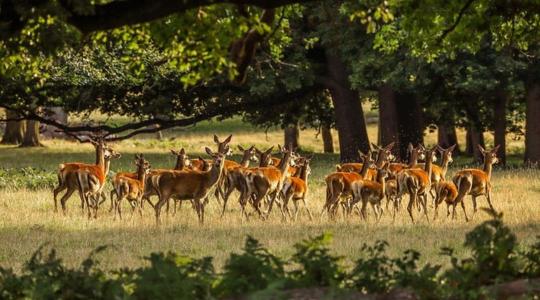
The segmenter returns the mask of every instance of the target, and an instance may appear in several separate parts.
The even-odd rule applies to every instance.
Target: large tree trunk
[[[524,160],[526,164],[537,167],[540,162],[540,81],[527,86],[526,99],[526,120],[525,143],[525,155]]]
[[[466,151],[467,155],[473,156],[475,162],[481,162],[483,158],[482,154],[478,148],[478,144],[485,148],[485,143],[482,131],[477,130],[472,124],[467,128],[466,139],[467,142],[466,147]]]
[[[459,155],[460,153],[457,136],[456,129],[454,125],[450,125],[442,123],[437,125],[438,129],[438,145],[444,148],[447,148],[455,144],[456,146],[453,151],[453,155]]]
[[[299,148],[299,129],[297,125],[298,124],[290,124],[285,127],[284,132],[284,146],[287,147],[292,146],[292,149],[296,149]]]
[[[328,77],[325,81],[327,87],[330,91],[334,108],[340,148],[340,158],[341,162],[351,162],[358,161],[358,150],[366,152],[370,149],[365,120],[358,92],[352,89],[348,79],[349,73],[346,66],[337,54],[326,51],[326,60],[328,72]]]
[[[333,138],[332,134],[331,129],[328,125],[323,125],[321,129],[321,131],[323,142],[324,153],[334,153]]]
[[[501,89],[496,92],[494,103],[494,140],[494,144],[500,146],[497,155],[500,165],[506,165],[506,109],[508,98],[506,92]]]
[[[406,158],[408,154],[407,148],[409,143],[414,145],[423,144],[423,130],[424,128],[422,112],[419,101],[414,95],[408,93],[398,94],[396,105],[396,109],[398,117],[399,152],[400,159]]]
[[[23,141],[20,146],[21,147],[38,147],[43,146],[40,141],[40,135],[39,131],[40,123],[39,121],[29,120],[28,119],[26,127],[26,130]]]
[[[25,121],[7,121],[5,131],[1,143],[4,144],[11,144],[15,145],[19,144],[23,141],[25,129]],[[18,115],[10,110],[6,110],[6,119],[14,119],[18,117]]]
[[[378,137],[378,144],[383,146],[395,142],[394,149],[400,149],[400,145],[398,129],[398,119],[396,103],[396,95],[393,89],[389,85],[385,84],[379,88],[378,92],[379,98],[379,114]]]

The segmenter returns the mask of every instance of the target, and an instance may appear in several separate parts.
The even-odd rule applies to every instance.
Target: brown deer
[[[383,167],[377,169],[377,176],[376,181],[368,180],[363,180],[355,181],[352,185],[353,202],[357,202],[361,200],[362,202],[361,214],[364,220],[368,219],[367,218],[366,213],[366,209],[367,203],[370,203],[374,212],[376,219],[380,220],[382,213],[382,209],[381,205],[382,201],[386,195],[386,185],[385,181],[388,176],[389,171],[388,170],[389,165],[387,162]]]
[[[295,166],[290,165],[287,170],[287,175],[290,176],[297,176],[299,172],[299,169]],[[298,160],[302,159],[297,155],[295,151],[297,149],[289,149],[292,151],[291,154],[291,161],[294,161],[296,165]],[[281,159],[273,157],[271,157],[271,161],[269,165],[277,167],[280,163]],[[286,148],[278,144],[278,150],[281,155],[283,155]]]
[[[482,154],[484,159],[483,170],[475,169],[464,169],[456,173],[452,179],[458,190],[458,194],[456,199],[456,203],[463,202],[464,197],[467,195],[472,195],[474,214],[477,210],[477,204],[476,199],[478,196],[485,195],[489,205],[490,209],[494,211],[491,199],[491,191],[492,187],[491,183],[492,165],[498,163],[498,159],[496,154],[500,145],[498,145],[490,151],[487,151],[479,145],[478,147]],[[465,212],[466,222],[468,218]]]
[[[437,150],[441,155],[441,166],[434,164],[432,166],[432,173],[431,180],[433,184],[446,180],[446,174],[448,169],[448,165],[453,162],[452,153],[456,146],[455,144],[447,149],[437,146]],[[414,167],[420,168],[424,168],[424,163],[418,164]],[[433,187],[430,192],[434,199],[435,197],[435,192]],[[435,187],[435,185],[432,186]]]
[[[421,205],[424,211],[425,216],[429,221],[427,214],[427,194],[431,187],[431,177],[433,157],[436,150],[436,146],[425,151],[425,159],[426,161],[424,169],[414,168],[402,170],[397,176],[397,180],[400,191],[400,196],[404,193],[408,193],[410,197],[407,209],[413,223],[414,223],[414,218],[412,212],[413,205]]]
[[[244,199],[240,202],[244,207],[248,200],[246,197],[250,197],[253,193],[255,197],[251,203],[261,218],[266,219],[269,215],[273,206],[280,194],[284,181],[287,176],[287,169],[291,163],[295,163],[291,160],[292,150],[285,149],[280,163],[277,167],[271,166],[254,168],[246,170],[245,181],[248,193],[243,193]],[[269,207],[264,217],[260,209],[261,201],[267,197],[270,197]],[[283,207],[280,204],[282,215],[284,215]]]
[[[155,207],[156,224],[160,224],[160,217],[161,207],[172,197],[178,200],[193,200],[200,224],[204,223],[204,212],[206,201],[204,201],[207,197],[212,188],[216,187],[224,169],[224,154],[220,152],[214,153],[210,148],[206,147],[205,150],[213,159],[210,170],[206,171],[165,171],[157,175],[152,177],[153,186],[157,189],[159,200]],[[228,146],[223,149],[224,153],[229,153]]]
[[[375,180],[377,172],[376,168],[381,168],[385,162],[394,160],[394,156],[391,151],[395,143],[393,142],[384,147],[381,147],[372,143],[372,147],[377,150],[377,158],[375,162],[375,166],[369,169],[368,172],[364,178],[370,180]],[[344,163],[335,167],[338,172],[350,172],[361,173],[361,168],[362,170],[363,163]]]
[[[440,181],[434,184],[435,194],[435,205],[433,221],[437,218],[438,214],[438,206],[444,201],[447,205],[447,218],[450,213],[449,207],[453,206],[452,220],[455,218],[455,213],[457,202],[455,201],[457,197],[458,193],[457,189],[455,185],[452,181]],[[463,201],[461,201],[461,205],[465,214],[466,215]]]
[[[142,199],[145,190],[146,176],[150,168],[150,164],[144,158],[143,154],[137,154],[135,157],[135,163],[137,167],[137,178],[116,175],[113,180],[113,189],[118,197],[114,203],[115,213],[115,219],[117,212],[121,220],[122,218],[121,207],[123,199],[127,199],[132,207],[132,217],[136,207],[138,207],[140,215],[142,216],[142,212],[141,208],[143,200]],[[111,191],[111,200],[113,195]]]
[[[372,163],[371,150],[367,154],[363,154],[360,150],[359,152],[360,160],[363,161],[360,173],[356,172],[334,172],[325,177],[326,189],[326,201],[321,212],[321,218],[326,212],[333,217],[336,214],[339,203],[342,198],[348,198],[352,197],[352,183],[356,181],[364,179],[367,175]],[[349,213],[352,209],[352,205],[350,204],[344,204],[343,208],[345,212]]]
[[[292,218],[290,211],[288,207],[288,203],[292,200],[295,207],[294,220],[296,221],[298,217],[299,209],[298,202],[302,201],[305,208],[309,215],[310,220],[314,219],[313,218],[312,214],[307,205],[306,200],[306,196],[308,192],[308,177],[311,173],[310,162],[313,157],[312,155],[307,157],[302,158],[300,163],[299,170],[299,176],[295,177],[287,177],[283,185],[282,192],[284,200],[283,202],[283,206],[290,218]]]
[[[57,198],[59,193],[67,188],[67,190],[60,200],[64,215],[66,212],[66,208],[65,204],[74,191],[78,189],[81,202],[81,208],[84,213],[84,206],[88,203],[85,196],[88,191],[85,189],[81,190],[81,188],[87,187],[90,183],[94,189],[99,183],[99,194],[91,196],[96,197],[104,197],[102,190],[110,165],[110,159],[121,157],[113,149],[107,146],[102,138],[93,139],[91,137],[88,142],[92,143],[96,150],[96,164],[76,163],[63,163],[59,165],[58,176],[59,185],[53,191],[55,206],[55,211],[57,211]],[[85,186],[81,186],[79,180],[84,180],[91,179],[91,182],[82,182]],[[96,210],[99,203],[97,198],[94,198],[95,202]],[[88,206],[88,212],[90,215],[90,209]]]
[[[245,175],[245,171],[249,166],[250,161],[257,162],[258,160],[256,151],[255,146],[251,146],[250,148],[246,149],[239,145],[238,148],[242,153],[242,158],[239,166],[230,168],[227,173],[227,177],[225,179],[225,185],[224,183],[225,190],[223,198],[223,208],[221,214],[221,218],[224,215],[229,197],[234,190],[239,190],[237,191],[242,192],[243,185],[245,181],[244,177]]]

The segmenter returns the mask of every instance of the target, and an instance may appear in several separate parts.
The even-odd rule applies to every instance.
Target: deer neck
[[[286,152],[282,159],[280,161],[278,168],[280,170],[281,174],[281,179],[279,180],[283,180],[283,178],[285,178],[291,157],[291,156],[290,152]]]
[[[109,173],[111,161],[111,158],[107,158],[109,159],[104,159],[104,162],[102,166],[98,165],[99,166],[100,166],[104,173],[104,175],[105,179],[108,173]]]
[[[377,183],[378,181],[381,185],[381,194],[384,196],[386,193],[386,181],[385,177],[378,174],[377,177],[378,177],[377,179]]]
[[[370,163],[369,161],[365,163],[364,162],[360,171],[360,174],[362,178],[365,178],[369,169],[369,165]]]
[[[431,183],[432,167],[432,163],[433,165],[432,159],[433,161],[433,157],[434,156],[430,155],[426,157],[425,165],[424,169],[428,176],[429,183],[430,181]]]
[[[377,168],[381,168],[383,165],[386,159],[386,155],[384,151],[382,150],[380,150],[378,155],[377,156],[377,160],[375,164]]]
[[[101,166],[99,167],[104,168],[105,166],[104,150],[104,148],[100,145],[99,144],[96,148],[96,165]]]
[[[252,155],[246,154],[244,154],[240,163],[240,164],[242,168],[246,168],[249,167],[250,157]]]
[[[488,180],[492,179],[491,178],[492,170],[492,164],[485,159],[484,158],[484,163],[483,170],[487,175]]]
[[[220,177],[221,176],[224,164],[224,160],[222,160],[218,167],[214,160],[214,162],[211,167],[210,170],[206,171],[209,176],[209,181],[210,185],[212,185],[219,181]]]
[[[140,180],[144,180],[145,172],[146,174],[144,167],[142,166],[138,166],[137,173],[137,178]]]
[[[449,163],[449,159],[448,155],[443,155],[441,164],[442,176],[445,177],[445,175],[446,175]]]
[[[418,162],[418,154],[417,152],[413,150],[410,155],[409,160],[408,166],[409,168],[413,168]],[[427,166],[427,162],[426,160],[426,164]]]

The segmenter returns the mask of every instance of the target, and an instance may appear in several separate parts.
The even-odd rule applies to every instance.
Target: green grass
[[[20,268],[22,263],[42,244],[47,243],[58,250],[60,256],[70,265],[76,265],[94,248],[101,245],[111,245],[100,257],[103,268],[110,269],[126,266],[134,267],[144,263],[142,257],[153,251],[172,251],[196,257],[213,256],[220,267],[230,252],[239,251],[247,234],[252,235],[281,257],[292,255],[291,245],[301,239],[328,231],[335,236],[332,248],[336,254],[345,255],[351,260],[359,256],[362,243],[372,243],[377,240],[387,240],[390,244],[390,254],[397,255],[410,248],[418,249],[423,255],[422,261],[447,264],[447,260],[438,254],[441,246],[456,247],[458,254],[463,254],[462,242],[465,233],[488,217],[482,213],[476,214],[472,222],[465,223],[461,211],[458,211],[458,220],[445,219],[445,207],[441,207],[438,221],[428,223],[423,219],[413,226],[403,209],[394,223],[387,213],[378,224],[371,215],[366,223],[354,216],[348,220],[331,221],[325,218],[309,221],[305,214],[301,215],[298,222],[282,222],[277,209],[268,221],[262,221],[254,217],[248,222],[242,222],[234,194],[224,218],[219,219],[219,205],[212,198],[207,210],[207,222],[202,226],[198,224],[195,213],[190,205],[184,204],[177,216],[165,216],[163,226],[156,228],[150,207],[146,207],[143,218],[137,217],[114,221],[108,210],[108,202],[100,210],[98,220],[88,220],[81,214],[79,197],[73,196],[68,202],[68,216],[53,213],[52,189],[0,189],[0,239],[3,245],[0,249],[0,265]],[[221,121],[206,122],[193,128],[167,131],[164,140],[157,141],[147,136],[115,144],[114,148],[123,154],[122,158],[112,162],[112,171],[134,170],[133,155],[143,151],[154,168],[172,167],[174,159],[168,149],[185,147],[192,157],[203,154],[203,146],[213,146],[212,136],[215,132],[222,138],[229,133],[234,133],[232,144],[256,145],[262,148],[282,143],[282,131],[274,129],[265,134],[263,130],[251,127],[236,119]],[[540,172],[536,170],[509,168],[495,170],[493,177],[495,207],[504,213],[504,219],[522,240],[531,243],[540,229]],[[44,170],[54,176],[59,163],[76,161],[93,162],[93,149],[87,145],[55,140],[45,142],[46,148],[23,149],[0,145],[0,168],[32,167]],[[300,133],[303,149],[317,152],[312,164],[313,171],[310,181],[309,207],[318,215],[324,200],[323,177],[334,169],[339,155],[321,154],[322,142],[311,129]],[[369,125],[369,137],[375,142],[376,127]],[[435,133],[426,135],[427,144],[435,141]],[[459,159],[455,165],[466,164],[471,159]],[[466,199],[467,209],[471,211],[470,197]],[[481,207],[487,206],[484,199],[480,198],[479,203]],[[511,160],[517,164],[520,159],[516,154]],[[519,149],[519,142],[510,145]],[[456,170],[450,169],[450,176]]]

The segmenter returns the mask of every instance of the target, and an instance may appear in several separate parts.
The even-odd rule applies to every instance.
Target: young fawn
[[[377,220],[380,220],[382,213],[382,207],[381,205],[382,201],[386,195],[386,185],[385,181],[389,173],[388,169],[390,164],[386,163],[382,168],[377,168],[377,174],[376,181],[368,180],[361,180],[357,181],[352,184],[352,190],[354,202],[362,201],[361,215],[365,221],[367,219],[366,212],[366,208],[368,202],[371,205],[374,213]]]
[[[308,177],[311,173],[310,162],[313,156],[312,155],[307,157],[300,159],[300,165],[298,168],[299,175],[295,177],[287,177],[285,180],[282,191],[283,196],[284,200],[283,203],[283,207],[291,219],[292,217],[290,211],[288,207],[288,203],[292,200],[295,207],[294,220],[296,221],[298,217],[299,209],[298,202],[302,201],[305,208],[309,215],[310,220],[313,220],[312,214],[307,205],[306,200],[306,196],[308,192]]]

